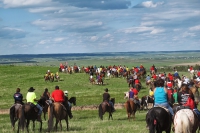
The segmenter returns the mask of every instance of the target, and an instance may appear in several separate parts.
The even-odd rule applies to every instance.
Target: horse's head
[[[115,102],[115,98],[111,98],[111,100],[110,100],[113,104],[114,106]]]
[[[74,105],[76,105],[76,97],[71,97],[68,101]]]

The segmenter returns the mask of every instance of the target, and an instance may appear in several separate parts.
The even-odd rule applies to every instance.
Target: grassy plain
[[[51,93],[54,89],[55,85],[59,85],[62,90],[68,90],[70,96],[77,96],[77,106],[92,105],[98,105],[102,100],[102,95],[105,88],[108,88],[111,96],[116,98],[116,103],[124,103],[125,101],[123,98],[125,92],[129,90],[128,85],[125,79],[121,78],[104,79],[105,85],[93,85],[88,82],[89,75],[82,73],[75,73],[71,74],[61,73],[60,74],[62,81],[56,82],[44,82],[43,76],[48,69],[55,73],[58,69],[60,62],[55,60],[49,61],[45,60],[45,61],[37,63],[37,65],[31,63],[29,64],[25,63],[10,65],[0,65],[0,83],[1,87],[0,100],[0,109],[8,109],[13,103],[13,95],[17,87],[21,88],[21,92],[25,97],[28,89],[32,86],[36,89],[35,91],[38,97],[42,94],[45,88],[48,88]],[[130,122],[127,119],[126,113],[125,109],[118,109],[113,115],[114,120],[107,120],[108,114],[104,114],[104,121],[99,120],[97,110],[83,110],[73,111],[74,118],[69,121],[69,127],[70,132],[86,133],[90,132],[95,133],[113,133],[111,132],[119,133],[123,132],[127,133],[131,132],[140,133],[144,133],[148,131],[145,128],[145,117],[146,111],[137,112],[135,120]],[[124,65],[129,66],[130,69],[133,66],[138,66],[142,64],[148,69],[153,63],[157,67],[169,67],[167,71],[163,70],[159,70],[162,71],[174,73],[171,66],[181,63],[193,63],[198,61],[194,59],[192,60],[177,60],[173,59],[167,60],[160,60],[154,59],[150,60],[128,59],[101,59],[99,58],[94,60],[72,60],[67,62],[71,65],[75,64],[82,66],[95,65],[99,66],[102,65],[106,66],[111,65]],[[0,115],[0,132],[12,132],[8,114],[4,115]],[[148,94],[148,89],[145,85],[144,80],[141,80],[143,85],[142,89],[139,95],[140,97]],[[43,120],[43,133],[47,127],[47,122]],[[183,71],[179,71],[179,74],[188,75],[187,69]],[[65,124],[63,120],[63,127],[65,127]],[[36,129],[39,127],[36,125]],[[66,132],[65,128],[63,132]]]

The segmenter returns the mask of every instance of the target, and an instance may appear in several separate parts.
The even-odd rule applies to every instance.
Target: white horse
[[[196,128],[194,126],[196,123],[197,125],[196,120],[196,119],[192,110],[190,109],[182,109],[178,111],[177,111],[174,118],[174,125],[175,133],[194,133],[196,132]]]
[[[180,89],[183,82],[183,81],[178,78],[176,79],[175,80],[176,84],[178,87],[178,89]]]

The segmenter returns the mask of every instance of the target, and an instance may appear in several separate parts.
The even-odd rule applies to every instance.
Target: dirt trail
[[[72,111],[75,110],[98,110],[98,105],[87,105],[85,106],[74,106],[72,107]],[[124,104],[122,103],[116,103],[115,105],[115,109],[120,109],[124,108]],[[0,114],[9,114],[9,109],[0,109]]]

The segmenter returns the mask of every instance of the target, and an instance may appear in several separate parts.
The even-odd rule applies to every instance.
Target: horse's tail
[[[53,107],[55,107],[51,104],[48,108],[48,131],[52,131],[51,130],[53,126]]]
[[[99,116],[102,121],[103,119],[103,109],[101,103],[99,106]]]
[[[12,106],[9,111],[10,116],[10,120],[13,128],[14,128],[15,120],[14,121],[15,115],[15,106]]]
[[[20,114],[19,112],[19,123],[18,128],[22,128],[20,129],[24,130],[25,124],[26,123],[25,118],[25,105],[21,106],[21,108],[19,110]]]
[[[155,133],[156,128],[157,124],[156,114],[154,108],[152,108],[149,112],[149,121],[148,125],[150,130],[150,133]]]

